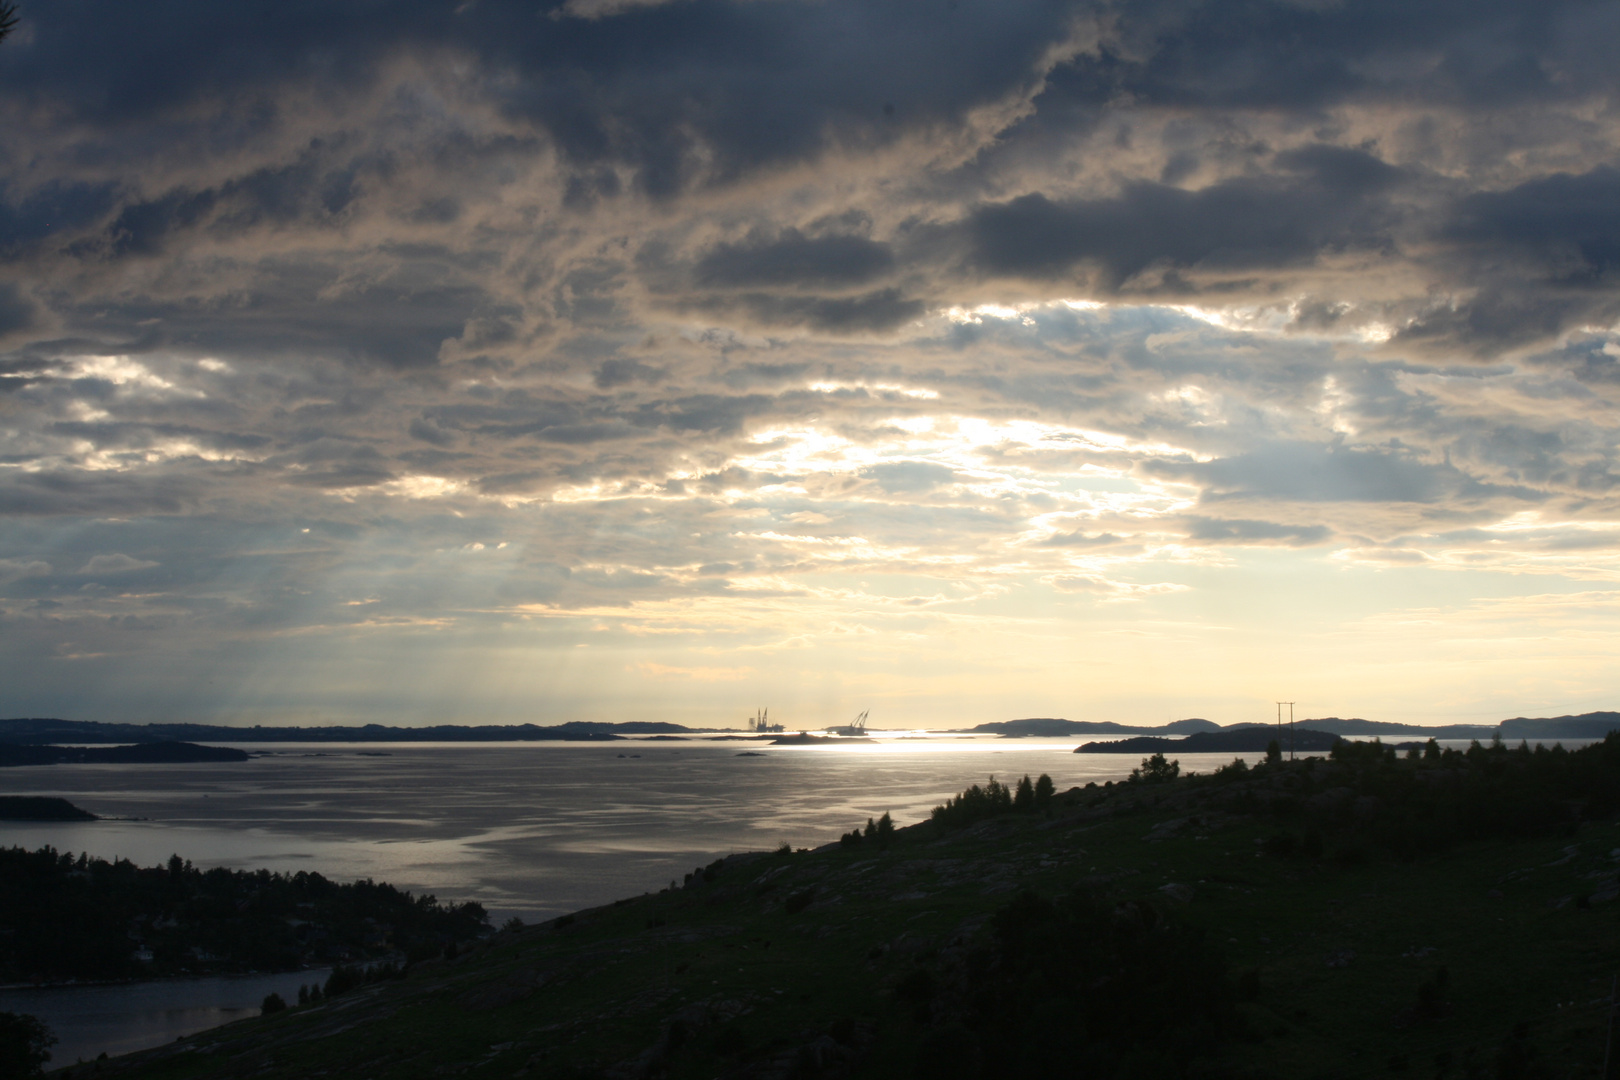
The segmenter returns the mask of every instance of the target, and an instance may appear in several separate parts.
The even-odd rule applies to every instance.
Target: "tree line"
[[[947,827],[961,827],[1005,813],[1045,813],[1049,809],[1055,788],[1050,776],[1043,773],[1033,783],[1027,773],[1013,788],[1003,784],[992,775],[984,786],[974,784],[957,796],[934,808],[930,820]]]
[[[471,939],[487,929],[487,915],[479,903],[444,903],[368,879],[341,884],[306,870],[291,874],[217,868],[204,871],[175,855],[165,866],[140,867],[127,860],[105,861],[46,847],[33,851],[18,847],[0,849],[0,981],[111,980],[187,973],[294,970],[304,966],[401,954],[419,959],[438,954],[447,943]]]

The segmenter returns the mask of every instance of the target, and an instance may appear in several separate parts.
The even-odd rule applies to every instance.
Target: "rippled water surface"
[[[445,899],[477,899],[498,916],[544,917],[656,888],[718,855],[777,846],[814,847],[888,810],[900,825],[922,820],[940,800],[993,773],[1004,779],[1048,772],[1060,788],[1121,777],[1138,762],[1133,756],[1073,754],[1076,741],[935,737],[782,747],[740,742],[638,740],[608,743],[242,745],[257,756],[241,764],[126,767],[101,765],[31,767],[0,771],[0,792],[60,795],[104,817],[143,819],[86,823],[0,823],[0,843],[125,857],[150,866],[176,852],[200,866],[312,870],[343,881],[366,876]],[[1208,769],[1231,755],[1187,755],[1183,768]]]

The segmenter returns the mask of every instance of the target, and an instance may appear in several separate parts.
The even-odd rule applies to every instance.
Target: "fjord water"
[[[58,765],[4,770],[0,786],[6,793],[62,796],[110,821],[80,823],[0,822],[0,844],[127,858],[150,867],[177,853],[200,867],[314,871],[341,882],[366,877],[449,901],[478,900],[500,921],[515,914],[529,921],[657,889],[720,855],[779,846],[816,847],[886,811],[902,826],[924,819],[935,804],[993,773],[1003,780],[1049,773],[1059,789],[1123,777],[1138,761],[1132,755],[1072,753],[1077,740],[880,736],[804,746],[709,740],[585,743],[240,745],[256,757],[225,765]],[[121,987],[0,990],[0,1011],[32,1011],[61,1035],[56,1064],[153,1045],[242,1016],[270,989],[296,992],[301,973],[250,980],[204,979]],[[1183,770],[1208,771],[1232,759],[1231,754],[1181,755]]]
[[[1074,754],[1075,741],[965,738],[875,739],[803,746],[704,740],[593,743],[240,745],[258,757],[222,765],[50,766],[7,770],[0,778],[7,793],[59,795],[105,818],[140,819],[76,823],[0,823],[0,843],[72,851],[155,866],[176,852],[201,867],[316,871],[340,881],[368,877],[445,900],[479,900],[498,919],[517,914],[529,921],[655,889],[722,854],[791,845],[816,847],[886,811],[902,826],[925,818],[933,806],[973,782],[1049,772],[1059,788],[1122,777],[1137,761],[1133,756]],[[1209,765],[1183,760],[1183,768],[1209,769],[1232,755],[1210,755]]]
[[[0,990],[0,1011],[30,1013],[45,1021],[60,1041],[51,1049],[53,1067],[94,1060],[101,1052],[113,1056],[155,1046],[235,1020],[259,1015],[262,999],[272,992],[294,1002],[299,986],[324,980],[330,971],[324,968],[288,973],[151,981],[127,985],[77,986]]]

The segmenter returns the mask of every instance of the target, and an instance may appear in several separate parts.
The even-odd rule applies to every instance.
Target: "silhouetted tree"
[[[0,40],[4,40],[15,28],[19,21],[15,4],[0,2]]]
[[[1278,740],[1273,739],[1267,745],[1265,753],[1265,759],[1268,764],[1275,764],[1280,763],[1282,756],[1281,747]]]
[[[1044,812],[1049,808],[1051,800],[1055,793],[1055,786],[1050,776],[1044,773],[1039,776],[1035,784],[1034,791],[1035,803],[1037,811]]]
[[[1163,753],[1156,753],[1150,757],[1143,759],[1139,768],[1132,771],[1129,778],[1130,782],[1151,783],[1167,783],[1175,779],[1179,774],[1179,760],[1167,761]]]
[[[0,1076],[23,1078],[43,1075],[43,1064],[50,1059],[49,1047],[58,1041],[49,1028],[32,1015],[0,1012]]]
[[[365,980],[362,971],[356,968],[340,964],[333,967],[325,984],[324,997],[329,998],[336,997],[362,985]]]
[[[1033,812],[1035,799],[1033,784],[1027,774],[1017,783],[1013,800],[1013,809],[1020,812]]]
[[[935,807],[931,814],[932,820],[943,825],[961,826],[1013,810],[1013,791],[991,776],[985,786],[973,785],[954,799],[948,799],[943,805]]]
[[[276,992],[271,992],[261,1002],[261,1015],[269,1015],[283,1011],[287,1008],[285,1000]]]

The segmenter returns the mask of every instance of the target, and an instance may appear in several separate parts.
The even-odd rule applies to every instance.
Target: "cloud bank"
[[[818,722],[881,700],[916,723],[937,708],[1067,713],[1181,707],[1238,718],[1281,677],[1343,712],[1376,680],[1439,715],[1596,707],[1614,690],[1591,622],[1615,576],[1620,210],[1612,3],[865,3],[861,2],[118,4],[30,7],[0,61],[0,606],[13,711],[228,716],[347,715],[556,717],[625,710],[728,723],[769,695]],[[1509,596],[1567,613],[1482,685],[1466,676]],[[1451,645],[1418,628],[1417,610],[1446,613]],[[1160,657],[1192,650],[1206,667],[1170,676]]]

